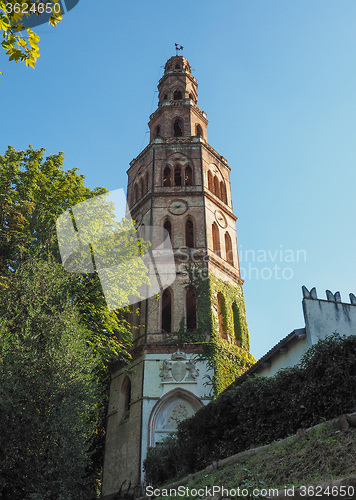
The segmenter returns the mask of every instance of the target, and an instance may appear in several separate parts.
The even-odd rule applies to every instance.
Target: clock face
[[[220,227],[222,227],[224,230],[227,226],[227,222],[226,218],[222,212],[218,210],[216,210],[215,213],[215,218]]]
[[[188,209],[188,205],[186,201],[184,200],[176,200],[172,201],[168,208],[169,212],[174,215],[180,215],[184,214],[187,210]]]

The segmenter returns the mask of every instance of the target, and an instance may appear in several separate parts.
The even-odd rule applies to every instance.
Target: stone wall
[[[356,334],[356,298],[354,294],[349,293],[350,303],[345,303],[341,301],[341,297],[339,292],[333,293],[328,290],[326,292],[326,299],[318,299],[315,287],[309,292],[307,288],[303,286],[303,308],[308,346],[309,347],[317,343],[318,341],[335,332],[347,336]]]

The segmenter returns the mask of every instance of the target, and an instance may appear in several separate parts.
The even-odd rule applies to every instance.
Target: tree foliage
[[[33,259],[20,267],[12,276],[11,286],[3,290],[0,306],[0,426],[0,491],[4,499],[42,500],[55,498],[59,500],[87,500],[95,497],[95,490],[89,472],[92,468],[88,451],[96,431],[97,422],[100,417],[100,386],[94,374],[100,361],[95,348],[90,339],[90,331],[80,322],[80,316],[69,297],[70,275],[58,264]]]
[[[45,158],[43,149],[37,150],[30,147],[25,151],[18,151],[10,147],[0,159],[0,293],[2,297],[0,320],[3,329],[0,333],[2,373],[6,395],[3,411],[9,419],[10,407],[21,402],[15,424],[8,427],[15,432],[16,444],[12,450],[13,464],[6,472],[14,485],[19,485],[20,491],[24,491],[25,469],[33,463],[47,468],[48,482],[53,480],[61,492],[67,483],[63,480],[54,481],[57,470],[54,465],[58,457],[58,466],[68,460],[73,466],[67,473],[80,484],[83,478],[75,468],[86,461],[86,449],[82,439],[86,431],[84,413],[90,411],[89,404],[78,413],[66,403],[79,395],[75,372],[83,357],[85,362],[84,371],[90,368],[93,381],[100,382],[100,400],[90,421],[96,424],[91,428],[90,469],[92,476],[98,473],[102,462],[105,428],[104,424],[109,376],[108,367],[113,358],[128,359],[132,336],[125,309],[110,310],[107,305],[97,273],[70,273],[61,267],[56,230],[56,220],[65,211],[79,203],[108,192],[103,188],[90,189],[84,186],[84,177],[75,169],[63,170],[64,154],[60,153]],[[27,426],[39,434],[43,445],[35,452],[37,441],[29,442],[28,449],[32,452],[21,457],[19,445],[21,434]],[[135,276],[125,291],[128,295],[145,280],[145,271],[140,264],[130,264],[124,268]],[[71,439],[78,431],[81,437],[72,459],[62,453],[66,442],[65,434]],[[51,441],[45,441],[48,434],[47,427],[51,421],[58,431]],[[37,496],[16,497],[15,493],[10,498],[62,498],[61,496]],[[77,335],[78,343],[74,345],[67,339],[72,331]],[[17,393],[11,396],[11,379],[13,379]],[[28,261],[38,262],[37,267],[28,267]],[[95,357],[95,363],[89,364],[88,355]],[[70,353],[65,350],[66,341],[72,348]],[[74,414],[73,427],[69,418],[73,410]],[[63,498],[91,498],[77,495]],[[79,421],[83,423],[83,429],[78,429]],[[32,393],[27,384],[36,388]],[[107,223],[114,228],[113,219]],[[82,390],[87,391],[83,381]],[[33,485],[38,486],[37,478]],[[45,409],[47,402],[51,407]]]
[[[26,21],[31,15],[41,17],[45,12],[49,13],[49,24],[55,27],[62,20],[62,14],[58,0],[47,0],[43,2],[28,0],[0,0],[0,32],[2,36],[2,45],[9,57],[9,60],[20,61],[25,61],[26,65],[34,68],[39,55],[39,47],[38,43],[40,39],[38,35],[26,24]]]
[[[9,286],[13,272],[31,257],[38,256],[44,259],[53,258],[60,262],[56,230],[56,220],[64,211],[77,204],[94,196],[107,193],[106,189],[99,187],[92,190],[84,186],[84,176],[78,174],[77,169],[63,170],[64,154],[60,153],[44,157],[44,149],[37,150],[30,147],[25,151],[18,151],[10,146],[0,161],[0,289]],[[83,322],[92,333],[92,340],[103,353],[103,370],[110,360],[107,356],[107,347],[110,346],[112,356],[128,356],[127,347],[131,339],[131,333],[125,318],[125,311],[113,311],[108,308],[96,273],[79,273],[71,276],[70,285],[71,297],[76,303]],[[144,269],[138,263],[134,268],[132,263],[129,271],[134,278],[128,291],[132,293],[145,279]]]

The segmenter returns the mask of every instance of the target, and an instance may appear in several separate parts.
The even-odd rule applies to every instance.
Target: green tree
[[[5,154],[0,156],[0,274],[3,275],[8,269],[16,269],[23,260],[27,260],[35,251],[42,250],[49,251],[58,258],[59,257],[56,236],[56,220],[61,213],[70,207],[84,200],[107,191],[103,188],[97,188],[93,191],[84,186],[84,176],[77,173],[77,169],[63,170],[64,156],[62,152],[44,158],[45,149],[35,150],[31,146],[25,151],[17,151],[14,147],[9,147]]]
[[[3,499],[60,500],[88,500],[96,497],[93,481],[88,476],[90,461],[88,450],[96,431],[97,420],[100,416],[100,385],[94,374],[100,359],[90,339],[91,333],[81,322],[79,314],[70,298],[69,292],[71,276],[59,264],[33,259],[20,267],[12,276],[11,286],[3,290],[0,308],[0,489]]]
[[[44,157],[44,149],[36,150],[31,147],[25,151],[18,151],[10,146],[4,156],[0,156],[0,293],[5,295],[12,292],[14,279],[29,259],[37,258],[45,264],[54,260],[59,264],[60,260],[56,229],[56,221],[60,215],[71,207],[97,195],[104,195],[108,191],[103,188],[90,189],[84,186],[84,176],[77,173],[77,169],[63,170],[64,153]],[[114,357],[123,360],[129,358],[128,348],[132,340],[131,330],[127,320],[127,308],[112,311],[108,308],[97,273],[71,273],[61,270],[67,276],[66,293],[79,316],[81,324],[88,332],[87,345],[97,354],[93,376],[101,380],[101,395],[100,410],[96,418],[95,442],[91,443],[92,460],[91,465],[92,473],[99,473],[103,454],[104,426],[109,378],[108,366]],[[137,260],[124,263],[123,268],[126,278],[135,277],[126,281],[125,296],[133,294],[134,290],[145,281],[145,269]],[[132,223],[129,230],[119,233],[119,244],[125,245],[132,236]],[[24,310],[24,321],[27,316],[29,322],[31,318],[32,306]],[[29,290],[36,291],[35,277],[32,284],[28,281]],[[112,219],[106,223],[111,227],[117,227]],[[14,311],[14,316],[9,316],[14,322],[19,312]],[[132,245],[126,245],[126,254],[132,249]],[[113,241],[111,236],[108,243],[112,247]],[[11,339],[7,336],[8,346]],[[144,242],[141,251],[145,251]],[[93,232],[96,229],[94,220]],[[19,378],[19,386],[23,379]],[[44,331],[47,325],[43,324]]]
[[[14,271],[24,262],[35,255],[46,259],[50,257],[60,263],[56,229],[56,221],[61,214],[71,207],[94,196],[107,193],[106,188],[96,187],[93,191],[84,186],[84,175],[79,175],[77,169],[63,170],[64,154],[60,153],[44,158],[44,149],[37,150],[30,147],[25,151],[18,151],[10,146],[5,154],[0,158],[0,290],[8,286]],[[111,347],[111,356],[127,357],[127,347],[131,339],[131,332],[125,319],[125,311],[108,310],[97,273],[80,273],[72,276],[71,283],[72,298],[76,303],[83,321],[92,333],[92,340],[103,353],[103,370],[111,360],[107,356],[107,346]],[[127,297],[145,281],[145,269],[137,260],[125,265],[126,276],[125,288]],[[115,227],[116,222],[112,219],[106,223]],[[121,231],[121,238],[119,243],[124,244]],[[95,221],[93,221],[95,233]]]
[[[47,0],[42,3],[30,0],[0,0],[0,31],[2,38],[2,46],[6,51],[9,56],[9,60],[20,61],[25,61],[26,65],[34,68],[37,60],[40,55],[38,42],[40,38],[31,28],[26,25],[26,19],[30,16],[41,16],[45,12],[50,13],[49,24],[55,27],[62,18],[62,14],[58,0]]]

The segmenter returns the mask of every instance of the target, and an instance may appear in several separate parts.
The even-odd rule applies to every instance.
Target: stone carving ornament
[[[195,382],[199,374],[199,370],[197,369],[193,360],[187,358],[186,354],[178,350],[178,351],[171,356],[171,360],[164,360],[161,367],[160,372],[160,376],[163,382],[180,382],[184,381],[191,382]]]
[[[160,376],[164,381],[171,380],[172,380],[172,371],[171,373],[172,366],[172,362],[167,360],[164,360],[160,371]]]
[[[178,423],[184,420],[188,417],[188,410],[184,403],[177,403],[173,408],[168,418],[166,423],[165,428],[173,428],[173,429],[177,428]]]

